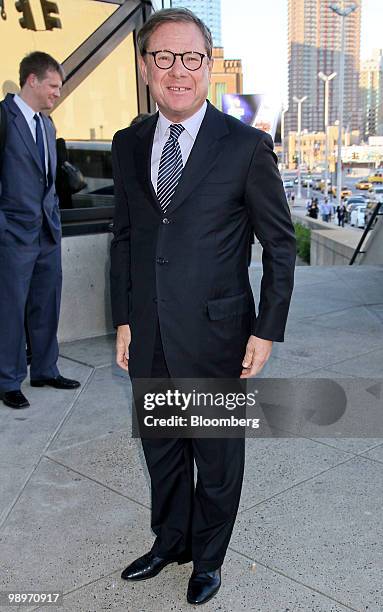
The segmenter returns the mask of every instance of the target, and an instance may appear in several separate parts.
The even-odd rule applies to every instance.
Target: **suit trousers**
[[[192,560],[196,571],[212,571],[222,565],[234,525],[240,499],[243,478],[245,451],[245,442],[243,438],[231,439],[215,438],[195,439],[141,439],[151,481],[151,527],[156,536],[152,550],[158,557],[176,559],[180,557]],[[152,378],[170,378],[164,354],[159,327],[158,325],[152,368]],[[197,480],[195,485],[194,476],[194,461],[197,468]]]
[[[26,351],[26,343],[24,323],[26,313],[32,353],[30,375],[32,379],[56,377],[59,373],[57,366],[58,352],[57,333],[60,305],[62,280],[60,244],[54,242],[44,222],[39,234],[31,245],[25,245],[7,231],[0,240],[0,391],[5,392],[19,389],[27,374]]]

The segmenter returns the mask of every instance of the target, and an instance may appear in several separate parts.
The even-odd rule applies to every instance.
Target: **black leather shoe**
[[[70,379],[64,377],[59,374],[56,378],[39,379],[35,379],[30,381],[31,387],[37,387],[50,386],[57,389],[74,389],[80,387],[80,382]]]
[[[187,597],[188,602],[195,605],[202,604],[211,599],[218,591],[221,585],[221,567],[216,570],[207,572],[193,572],[188,584]]]
[[[126,580],[136,580],[134,581],[149,579],[160,573],[164,567],[171,563],[178,562],[179,565],[189,562],[191,558],[168,559],[164,559],[155,555],[150,551],[134,561],[122,572],[121,577]]]
[[[6,392],[2,395],[2,399],[5,405],[15,409],[19,409],[29,407],[30,403],[20,390],[16,390],[14,391],[10,391]]]

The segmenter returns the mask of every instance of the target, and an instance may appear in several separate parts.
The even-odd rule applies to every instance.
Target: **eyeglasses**
[[[174,65],[177,55],[181,58],[183,66],[190,71],[196,71],[201,67],[203,59],[208,55],[193,51],[181,53],[176,53],[166,50],[160,50],[152,52],[145,51],[146,54],[153,56],[155,64],[158,68],[165,70],[170,68]]]

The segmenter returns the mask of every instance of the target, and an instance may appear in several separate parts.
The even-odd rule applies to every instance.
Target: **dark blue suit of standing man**
[[[61,233],[58,200],[55,189],[56,159],[55,132],[52,122],[42,113],[52,110],[61,90],[63,74],[60,64],[50,56],[41,52],[32,52],[20,62],[20,94],[15,96],[8,94],[2,104],[6,138],[0,173],[0,393],[4,403],[13,408],[25,408],[30,404],[19,388],[27,373],[24,324],[25,308],[27,304],[27,321],[32,351],[32,358],[30,374],[32,386],[50,386],[63,389],[72,389],[78,387],[80,383],[60,376],[57,366],[58,352],[57,334],[62,282],[60,241]]]

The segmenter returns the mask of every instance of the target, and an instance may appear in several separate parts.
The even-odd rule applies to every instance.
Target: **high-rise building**
[[[363,118],[363,133],[365,138],[376,135],[383,136],[383,49],[376,49],[372,57],[362,63],[360,78],[360,85],[362,106]]]
[[[342,18],[330,9],[331,0],[288,0],[288,59],[289,111],[286,115],[286,133],[297,130],[297,105],[294,101],[294,96],[300,98],[308,96],[302,105],[302,130],[306,129],[311,132],[324,130],[324,82],[318,78],[319,71],[327,75],[335,71],[338,75],[330,82],[329,113],[329,123],[334,124],[338,117],[339,64],[341,45],[341,24]],[[344,128],[351,130],[360,128],[361,110],[359,91],[361,12],[362,0],[345,0],[344,5],[346,9],[352,3],[356,5],[356,10],[345,18],[345,59],[344,82]]]
[[[221,26],[221,0],[172,0],[171,5],[173,8],[178,7],[182,7],[190,9],[192,11],[208,26],[212,33],[214,46],[217,47],[222,47]]]

